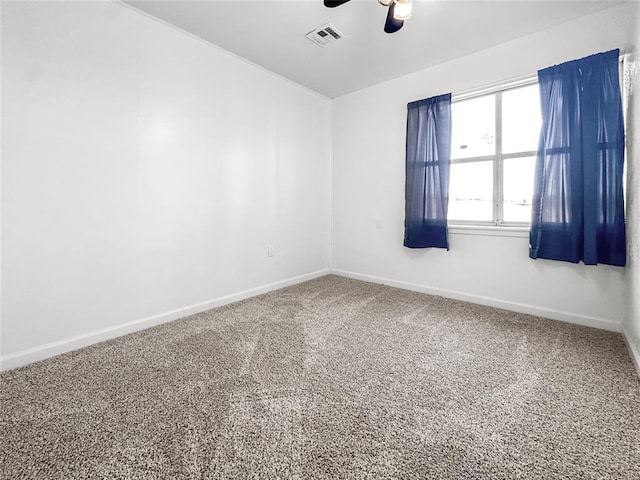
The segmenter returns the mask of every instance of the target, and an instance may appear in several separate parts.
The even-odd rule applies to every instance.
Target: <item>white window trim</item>
[[[528,238],[530,226],[504,226],[469,224],[448,224],[448,233],[454,235],[477,235],[490,236],[513,237],[519,237]]]
[[[451,160],[451,164],[467,163],[485,160],[491,160],[493,164],[493,218],[496,220],[487,222],[458,220],[448,221],[449,233],[460,234],[490,235],[499,236],[528,236],[530,222],[503,222],[503,202],[495,201],[503,197],[503,163],[505,159],[537,156],[537,151],[518,152],[507,154],[502,154],[502,92],[539,83],[538,78],[535,74],[514,79],[506,82],[502,82],[476,89],[460,92],[452,95],[452,103],[494,94],[496,99],[495,106],[496,110],[495,121],[496,150],[494,155],[456,159]]]
[[[532,74],[506,81],[495,83],[484,87],[471,89],[452,94],[452,103],[458,101],[466,100],[491,94],[500,91],[508,90],[533,84],[538,82],[537,74]]]
[[[530,223],[502,223],[497,225],[492,222],[483,223],[475,221],[453,221],[448,223],[448,233],[455,235],[477,235],[511,237],[520,237],[529,238]],[[494,93],[534,84],[538,82],[537,74],[521,76],[508,81],[499,82],[482,87],[467,90],[452,94],[452,102],[461,101]],[[624,84],[624,65],[629,54],[621,52],[619,57],[621,89],[624,108],[626,107],[628,93]],[[502,155],[502,161],[506,158],[516,158],[520,156],[532,156],[527,153],[537,154],[537,152],[528,152],[515,154]],[[471,159],[459,159],[454,163],[459,163]],[[626,127],[626,117],[627,109],[623,108]],[[627,161],[625,157],[625,178],[626,176]],[[486,157],[494,159],[494,155]],[[494,199],[495,195],[495,181],[494,183]],[[626,203],[626,188],[625,190],[625,205]],[[474,157],[478,159],[482,157]]]

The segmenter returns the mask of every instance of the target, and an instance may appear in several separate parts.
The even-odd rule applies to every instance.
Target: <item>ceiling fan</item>
[[[388,7],[388,11],[384,26],[384,31],[387,33],[394,33],[402,28],[406,19],[410,18],[412,7],[411,0],[377,0],[382,5]],[[334,8],[346,3],[351,0],[324,0],[325,7]]]

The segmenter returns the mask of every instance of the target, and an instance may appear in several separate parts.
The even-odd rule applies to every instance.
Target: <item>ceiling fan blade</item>
[[[348,2],[350,0],[324,0],[324,6],[330,8],[334,8]]]
[[[394,18],[395,2],[392,2],[389,7],[384,27],[384,31],[387,33],[394,33],[401,29],[404,24],[404,20],[399,20]]]

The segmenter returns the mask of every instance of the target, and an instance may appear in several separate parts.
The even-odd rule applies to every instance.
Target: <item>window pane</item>
[[[535,157],[518,158],[507,159],[503,161],[504,182],[503,188],[504,198],[503,210],[505,222],[523,222],[530,223],[531,217],[531,207],[534,179]]]
[[[448,216],[448,220],[485,221],[492,221],[493,215],[493,165],[491,161],[482,161],[456,164],[451,164]]]
[[[540,132],[541,122],[540,105],[538,84],[506,91],[502,94],[502,107],[503,111],[502,126],[502,153],[510,153],[532,151],[536,151]]]
[[[491,155],[495,154],[495,96],[494,94],[452,103],[452,158],[457,159]]]

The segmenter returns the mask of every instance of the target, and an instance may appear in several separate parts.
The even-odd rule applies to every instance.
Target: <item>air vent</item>
[[[306,34],[307,38],[319,46],[323,47],[340,39],[345,36],[335,27],[330,23],[317,28],[310,32]]]

